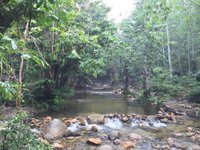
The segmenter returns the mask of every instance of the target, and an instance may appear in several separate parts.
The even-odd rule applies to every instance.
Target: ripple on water
[[[107,118],[105,121],[105,125],[104,123],[105,126],[110,128],[113,129],[119,129],[123,127],[123,125],[121,121],[117,118],[114,118],[110,119],[112,118]]]

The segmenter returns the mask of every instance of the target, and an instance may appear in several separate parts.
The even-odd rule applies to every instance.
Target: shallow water
[[[102,114],[115,113],[133,113],[147,115],[152,115],[156,114],[158,110],[156,105],[153,106],[149,105],[144,105],[136,103],[131,103],[124,99],[116,95],[114,92],[110,91],[91,91],[88,93],[82,93],[78,94],[69,100],[66,100],[66,101],[63,106],[65,108],[58,110],[60,111],[50,111],[41,113],[40,116],[44,116],[49,115],[56,117],[61,117],[65,116],[65,117],[81,115],[86,115],[94,113]]]
[[[142,150],[147,149],[152,150],[152,144],[166,144],[167,137],[174,137],[179,143],[183,143],[190,147],[194,144],[198,145],[200,143],[193,141],[188,137],[176,137],[174,133],[183,133],[187,131],[187,127],[193,127],[193,129],[198,130],[200,129],[200,120],[191,119],[187,117],[181,121],[176,123],[169,122],[166,124],[162,123],[158,120],[154,120],[152,116],[149,116],[149,121],[144,123],[144,127],[139,127],[140,120],[134,120],[134,118],[130,124],[124,124],[119,120],[115,118],[106,120],[104,125],[99,125],[95,124],[98,130],[98,133],[90,132],[83,134],[80,136],[62,140],[62,144],[67,147],[71,147],[72,150],[95,150],[99,147],[88,145],[86,141],[88,137],[101,137],[105,135],[109,135],[111,131],[115,130],[119,130],[122,134],[121,140],[123,141],[127,140],[128,134],[132,133],[136,133],[142,136],[142,141],[136,146],[135,150]],[[157,114],[158,110],[157,106],[143,105],[135,103],[131,103],[124,99],[115,95],[112,91],[92,91],[88,93],[81,93],[77,95],[73,98],[69,100],[67,100],[63,107],[64,109],[57,111],[50,111],[40,114],[45,116],[50,115],[57,118],[60,117],[67,117],[83,115],[96,114],[122,113],[132,113],[148,115],[152,115]],[[75,123],[67,128],[72,132],[80,132],[83,128],[90,129],[95,125],[86,123],[85,127],[79,125],[79,123]],[[123,150],[120,146],[115,145],[110,141],[106,139],[102,143],[111,145],[115,150]],[[149,125],[150,122],[151,128]]]

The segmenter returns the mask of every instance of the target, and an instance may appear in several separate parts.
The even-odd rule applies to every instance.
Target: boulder
[[[118,131],[115,130],[111,132],[109,136],[109,137],[111,140],[120,139],[121,137],[121,133]]]
[[[94,125],[91,127],[91,131],[96,132],[98,132],[98,130],[97,126]]]
[[[128,135],[128,139],[132,141],[136,141],[141,140],[142,137],[140,137],[142,136],[135,133],[132,133]]]
[[[97,145],[101,145],[102,142],[100,138],[88,138],[87,141],[88,144]]]
[[[45,123],[44,130],[44,138],[48,140],[53,140],[61,138],[65,133],[66,131],[66,125],[59,119],[53,119],[50,123],[46,124]]]
[[[98,124],[103,124],[104,122],[104,115],[100,114],[92,114],[88,116],[88,120],[89,119],[91,123]]]
[[[112,146],[108,145],[104,145],[100,146],[99,150],[113,150]]]

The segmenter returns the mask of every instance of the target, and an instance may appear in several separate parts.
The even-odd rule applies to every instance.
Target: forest
[[[102,0],[0,0],[0,150],[102,150],[163,149],[183,149],[200,150],[200,145],[200,33],[200,0],[131,0],[136,6],[128,17],[117,23],[113,20],[108,18],[111,8]]]

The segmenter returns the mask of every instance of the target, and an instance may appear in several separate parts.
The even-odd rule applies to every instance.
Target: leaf
[[[11,44],[14,51],[15,50],[17,49],[17,45],[15,40],[11,40]]]
[[[22,56],[21,57],[25,59],[30,59],[32,57],[28,54],[22,54]]]
[[[81,59],[79,55],[76,51],[75,48],[74,50],[72,50],[71,54],[67,57],[71,58],[76,58]]]
[[[7,41],[11,41],[13,40],[9,37],[5,35],[2,39],[3,40]]]

